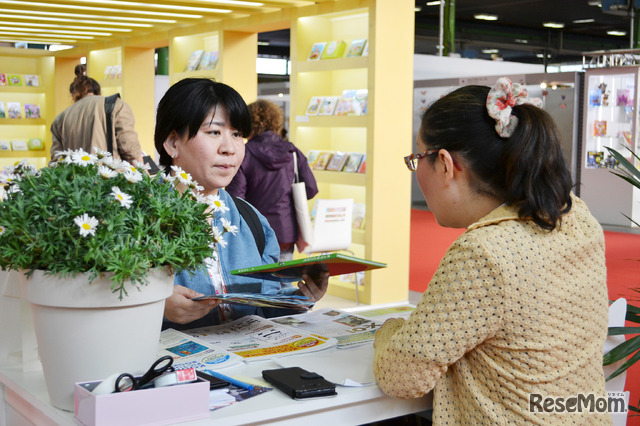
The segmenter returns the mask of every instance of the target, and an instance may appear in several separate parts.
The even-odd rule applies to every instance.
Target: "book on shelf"
[[[25,80],[26,86],[38,87],[39,85],[39,79],[38,75],[31,75],[27,74],[26,76],[25,74]]]
[[[607,132],[607,121],[603,120],[595,120],[594,123],[594,131],[593,136],[596,137],[601,137],[606,136]]]
[[[321,59],[330,59],[341,58],[344,54],[346,47],[346,43],[343,39],[339,41],[334,41],[328,42],[322,54]]]
[[[345,164],[347,160],[348,154],[344,152],[338,151],[332,155],[331,159],[327,165],[325,169],[332,171],[341,171]]]
[[[365,173],[366,171],[366,154],[363,154],[363,157],[361,161],[360,165],[358,169],[358,173]]]
[[[6,114],[5,109],[4,102],[0,101],[0,118],[6,118]]]
[[[328,151],[323,151],[318,154],[318,155],[315,163],[313,169],[316,170],[325,170],[325,169],[331,158],[333,153]]]
[[[323,97],[319,96],[315,96],[310,99],[310,100],[307,108],[305,114],[308,115],[318,115],[321,106],[323,101]]]
[[[360,153],[352,152],[353,153],[349,153],[347,161],[343,170],[345,172],[357,173],[364,154]]]
[[[309,54],[308,59],[309,60],[320,60],[324,50],[327,43],[325,42],[316,42],[318,43],[314,43]]]
[[[10,141],[6,140],[0,140],[0,151],[11,151],[11,145]]]
[[[200,49],[192,52],[189,58],[186,63],[184,71],[192,71],[196,70],[204,54],[204,50]]]
[[[21,104],[18,102],[7,102],[7,114],[8,118],[14,119],[18,119],[22,118],[21,109]]]
[[[366,203],[354,203],[352,213],[352,229],[356,229],[359,230],[364,229],[365,223]]]
[[[39,118],[41,117],[40,113],[40,109],[39,105],[35,104],[25,104],[24,109],[25,107],[25,118]]]
[[[123,66],[119,65],[114,66],[116,67],[115,78],[117,79],[121,78],[122,68],[122,67]]]
[[[345,55],[345,57],[357,57],[362,56],[363,51],[365,46],[367,42],[367,39],[354,39],[350,44]]]
[[[120,78],[121,72],[121,66],[119,65],[113,65],[110,70],[109,79],[115,79]]]
[[[368,39],[364,46],[361,56],[368,56],[369,44]]]
[[[7,78],[5,74],[4,73],[0,73],[0,86],[4,86],[7,85]]]
[[[30,138],[28,142],[27,141],[27,146],[29,150],[44,150],[44,144],[41,138]]]
[[[354,115],[358,116],[362,115],[366,115],[368,103],[368,89],[348,89],[343,91],[343,93],[336,107],[335,114],[340,116],[349,115]]]
[[[11,146],[13,151],[27,151],[28,149],[27,144],[25,140],[11,140]]]
[[[294,260],[232,270],[231,274],[279,281],[282,278],[298,280],[302,279],[302,274],[308,274],[312,276],[320,274],[326,271],[332,276],[347,274],[361,271],[365,271],[382,268],[388,266],[384,263],[368,260],[338,253],[330,253]]]
[[[320,152],[319,150],[310,150],[307,155],[307,161],[310,168],[313,169],[317,161],[318,156]]]
[[[321,115],[333,115],[339,98],[336,96],[325,96],[327,97],[323,97],[321,106],[318,114]]]
[[[216,68],[218,59],[218,51],[205,51],[197,67],[197,70],[212,70]]]
[[[112,66],[111,65],[107,65],[105,68],[104,72],[103,79],[106,79],[105,80],[110,78]]]
[[[21,86],[24,84],[23,83],[21,75],[15,74],[8,74],[7,77],[8,85],[11,86]]]

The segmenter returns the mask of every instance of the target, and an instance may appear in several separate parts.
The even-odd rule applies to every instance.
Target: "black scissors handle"
[[[169,371],[174,371],[173,365],[173,358],[168,355],[162,357],[155,361],[149,369],[143,376],[136,378],[132,375],[128,373],[123,373],[116,379],[115,386],[115,392],[122,392],[144,388],[146,386],[157,377]]]

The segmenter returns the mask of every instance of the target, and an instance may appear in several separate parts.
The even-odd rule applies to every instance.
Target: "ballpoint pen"
[[[208,370],[209,369],[203,371],[207,372],[206,373],[219,378],[226,381],[235,386],[248,390],[253,390],[254,386],[250,384],[234,379],[216,371]]]

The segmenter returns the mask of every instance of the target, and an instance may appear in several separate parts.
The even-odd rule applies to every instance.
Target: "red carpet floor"
[[[437,224],[433,215],[430,211],[413,209],[411,215],[411,239],[410,278],[409,287],[411,291],[423,292],[426,288],[441,259],[450,245],[463,231],[459,229],[450,229],[441,227]],[[632,290],[640,288],[640,235],[626,233],[605,231],[606,258],[609,299],[614,300],[621,297],[625,297],[629,303],[640,306],[640,294]],[[638,406],[640,398],[640,364],[637,364],[628,371],[626,382],[626,390],[631,391],[630,400],[632,405]],[[627,425],[640,425],[640,416],[628,418]]]

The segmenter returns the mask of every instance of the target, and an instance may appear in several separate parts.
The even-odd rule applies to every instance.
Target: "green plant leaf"
[[[625,358],[640,349],[640,336],[636,336],[628,340],[615,347],[610,351],[604,355],[603,360],[603,365],[609,365],[620,360]]]
[[[611,336],[616,335],[635,334],[639,334],[640,332],[640,327],[609,327],[608,331],[608,335]]]
[[[623,364],[613,373],[608,377],[607,376],[606,381],[608,381],[616,377],[624,372],[636,362],[640,359],[640,352],[638,352]]]

